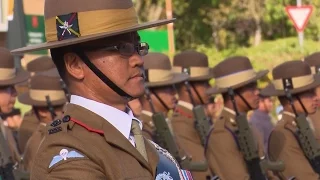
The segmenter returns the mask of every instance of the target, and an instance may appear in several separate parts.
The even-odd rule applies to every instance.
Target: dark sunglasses
[[[121,55],[126,56],[132,56],[136,51],[140,56],[144,56],[147,55],[149,50],[149,46],[148,43],[142,42],[140,42],[135,44],[131,43],[120,43],[119,45],[115,46],[106,47],[101,49],[101,50],[110,51],[118,51]]]

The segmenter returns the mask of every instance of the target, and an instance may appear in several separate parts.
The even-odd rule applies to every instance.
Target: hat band
[[[0,68],[0,80],[7,80],[15,78],[16,74],[16,69],[14,68]]]
[[[46,96],[49,96],[51,102],[52,101],[56,101],[65,99],[65,94],[63,90],[40,90],[30,89],[29,92],[30,98],[36,101],[46,101]]]
[[[282,79],[277,79],[272,82],[275,88],[275,89],[279,90],[292,89],[300,88],[311,84],[314,82],[314,75],[310,74],[311,75],[308,75],[297,77]]]
[[[148,77],[147,81],[151,83],[154,82],[159,82],[168,81],[172,79],[173,77],[173,72],[171,70],[155,69],[148,69],[147,72],[148,72],[148,76],[146,77]]]
[[[46,35],[47,42],[49,42],[66,39],[92,35],[102,33],[112,32],[129,28],[135,25],[138,25],[138,19],[134,7],[126,9],[112,9],[102,10],[88,11],[68,14],[45,19]]]
[[[312,75],[313,74],[319,74],[320,72],[320,66],[311,66]]]
[[[245,82],[256,77],[257,75],[257,74],[253,69],[249,69],[247,70],[235,73],[221,77],[215,79],[215,85],[219,88],[229,88],[234,86],[243,82]]]
[[[210,74],[210,68],[208,67],[189,67],[188,70],[189,72],[188,73],[191,78],[199,77],[204,76],[206,76]],[[172,68],[174,72],[178,73],[182,73],[184,70],[184,68],[180,66],[173,66],[173,68]]]

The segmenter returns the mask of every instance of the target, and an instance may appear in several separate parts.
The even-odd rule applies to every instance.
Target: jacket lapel
[[[154,146],[148,141],[150,140],[145,139],[145,144],[148,158],[150,169],[151,167],[151,171],[154,178],[155,178],[156,174],[156,169],[159,162],[159,158],[158,153]]]
[[[110,144],[126,152],[132,156],[137,160],[146,168],[151,172],[153,172],[152,171],[148,163],[132,144],[130,142],[126,137],[106,120],[100,116],[84,108],[77,105],[72,104],[68,104],[66,108],[65,115],[69,115],[70,116],[72,120],[75,119],[76,121],[80,121],[82,125],[87,126],[84,128],[86,128],[92,132],[95,132],[104,136],[105,140]],[[121,119],[118,120],[121,121]]]

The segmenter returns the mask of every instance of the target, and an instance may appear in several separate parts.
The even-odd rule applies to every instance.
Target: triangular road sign
[[[286,12],[287,12],[295,27],[298,32],[302,32],[305,28],[308,21],[312,13],[313,9],[313,7],[311,6],[287,6],[286,8]]]

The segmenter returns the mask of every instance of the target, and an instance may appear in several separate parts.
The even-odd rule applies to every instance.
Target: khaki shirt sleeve
[[[208,160],[209,166],[212,171],[222,179],[232,179],[245,180],[249,179],[249,174],[247,173],[247,169],[245,163],[241,154],[238,150],[236,143],[233,137],[230,133],[225,130],[218,130],[220,131],[214,132],[210,135],[208,147],[206,152],[206,156]]]
[[[48,180],[87,180],[91,179],[98,180],[104,180],[109,179],[100,171],[98,166],[88,159],[78,159],[76,160],[71,160],[67,162],[59,164],[59,165],[55,167],[50,171],[49,172],[45,179]],[[35,180],[40,179],[35,176],[32,176],[31,180]]]
[[[287,178],[289,178],[293,176],[298,180],[317,180],[319,179],[319,175],[313,171],[313,169],[306,158],[301,149],[297,141],[293,135],[288,133],[278,132],[277,131],[278,135],[280,133],[284,135],[283,141],[284,147],[280,149],[279,160],[283,161],[285,165],[285,170],[283,171],[283,175]]]

